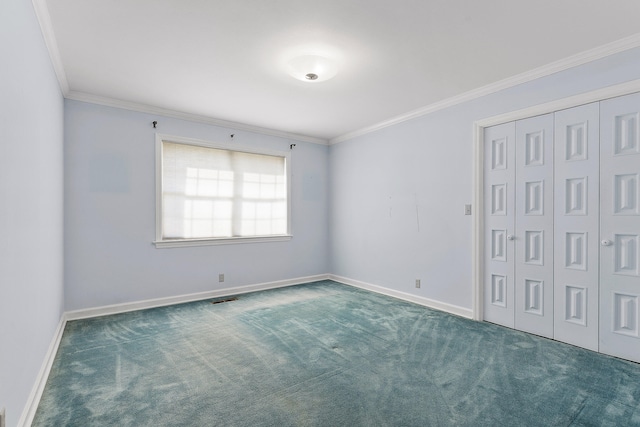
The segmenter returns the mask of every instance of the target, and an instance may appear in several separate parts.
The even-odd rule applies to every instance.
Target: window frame
[[[156,248],[187,247],[248,243],[277,242],[292,240],[292,222],[291,215],[292,211],[291,170],[291,155],[290,151],[271,150],[241,145],[234,143],[221,143],[185,137],[156,133],[155,138],[155,153],[156,217],[156,237],[153,243]],[[171,239],[163,239],[162,232],[163,202],[163,142],[188,145],[254,154],[276,156],[285,158],[285,167],[287,202],[287,216],[286,235],[252,236],[193,238]]]

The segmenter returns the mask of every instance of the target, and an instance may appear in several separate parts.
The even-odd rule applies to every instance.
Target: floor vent
[[[238,298],[236,297],[232,297],[230,298],[222,299],[211,301],[211,304],[218,304],[223,303],[230,302],[238,300]]]

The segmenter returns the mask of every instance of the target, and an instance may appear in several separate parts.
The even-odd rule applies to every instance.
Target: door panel
[[[524,331],[551,338],[553,337],[553,177],[553,155],[554,151],[553,138],[553,114],[516,121],[516,162],[515,181],[516,185],[515,202],[515,283],[515,328]]]
[[[593,103],[555,113],[555,189],[554,238],[555,242],[554,283],[554,339],[593,350],[598,351],[598,319],[599,243],[598,239],[599,215],[599,103]]]
[[[634,94],[601,102],[601,183],[600,310],[600,351],[612,355],[640,362],[640,196],[640,94]]]
[[[484,183],[485,201],[484,319],[640,363],[640,93],[638,93],[556,112],[552,115],[540,116],[485,129],[485,160]]]
[[[484,178],[484,192],[488,198],[484,206],[485,228],[484,295],[484,320],[514,328],[514,293],[513,289],[514,271],[513,242],[509,238],[514,232],[515,128],[514,122],[485,129],[484,140],[485,157]]]

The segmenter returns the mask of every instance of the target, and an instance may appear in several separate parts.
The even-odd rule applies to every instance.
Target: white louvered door
[[[601,210],[600,329],[600,351],[612,355],[640,362],[640,153],[640,94],[634,94],[601,102]]]

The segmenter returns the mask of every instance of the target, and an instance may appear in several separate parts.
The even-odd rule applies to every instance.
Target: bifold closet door
[[[554,293],[553,268],[553,198],[554,122],[553,113],[516,121],[516,130],[515,225],[514,241],[515,245],[515,328],[524,331],[551,338],[553,337],[553,319],[554,315],[553,302]]]
[[[640,92],[489,128],[484,133],[485,250],[484,255],[484,320],[549,337],[585,348],[640,362]]]
[[[485,220],[484,237],[484,301],[483,320],[514,328],[514,246],[513,242],[515,210],[514,206],[515,184],[515,123],[513,122],[484,129],[484,216]]]
[[[600,352],[640,362],[640,160],[640,93],[600,102],[601,148],[600,155],[601,179],[600,314]]]
[[[599,255],[598,229],[599,225],[599,103],[593,103],[561,111],[555,113],[555,183],[554,246],[555,250],[554,275],[554,304],[555,317],[554,339],[593,350],[598,351]]]

